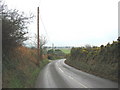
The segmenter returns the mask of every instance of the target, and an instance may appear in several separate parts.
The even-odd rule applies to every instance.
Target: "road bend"
[[[110,81],[111,80],[104,79],[82,71],[76,69],[64,63],[65,59],[61,59],[59,60],[55,60],[50,63],[44,67],[42,71],[40,73],[36,82],[35,87],[36,88],[118,88],[118,83]]]

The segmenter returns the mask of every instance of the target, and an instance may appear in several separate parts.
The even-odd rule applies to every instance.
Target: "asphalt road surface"
[[[47,65],[45,67],[40,73],[36,82],[35,87],[36,88],[118,88],[118,84],[109,80],[98,77],[81,71],[74,68],[64,63],[65,59],[60,59],[62,60],[57,60],[53,61]]]

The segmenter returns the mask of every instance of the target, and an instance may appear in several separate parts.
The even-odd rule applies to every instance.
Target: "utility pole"
[[[38,63],[37,63],[39,67],[40,54],[40,44],[39,31],[39,7],[37,7],[37,33],[38,35],[37,40],[38,38],[37,43],[38,55]]]

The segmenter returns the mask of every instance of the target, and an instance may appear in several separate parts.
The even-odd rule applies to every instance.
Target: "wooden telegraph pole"
[[[39,7],[37,7],[37,32],[38,36],[37,39],[37,43],[38,55],[38,66],[39,66],[40,54],[40,45],[39,32]]]

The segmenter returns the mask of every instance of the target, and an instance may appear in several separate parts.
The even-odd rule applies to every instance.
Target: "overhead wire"
[[[50,38],[47,32],[47,30],[43,21],[41,14],[41,12],[39,13],[41,21],[41,22],[45,31],[45,32],[47,36],[48,41],[51,42]],[[39,6],[40,8],[41,1],[43,0],[40,0]],[[40,9],[39,8],[39,10],[40,10]]]

